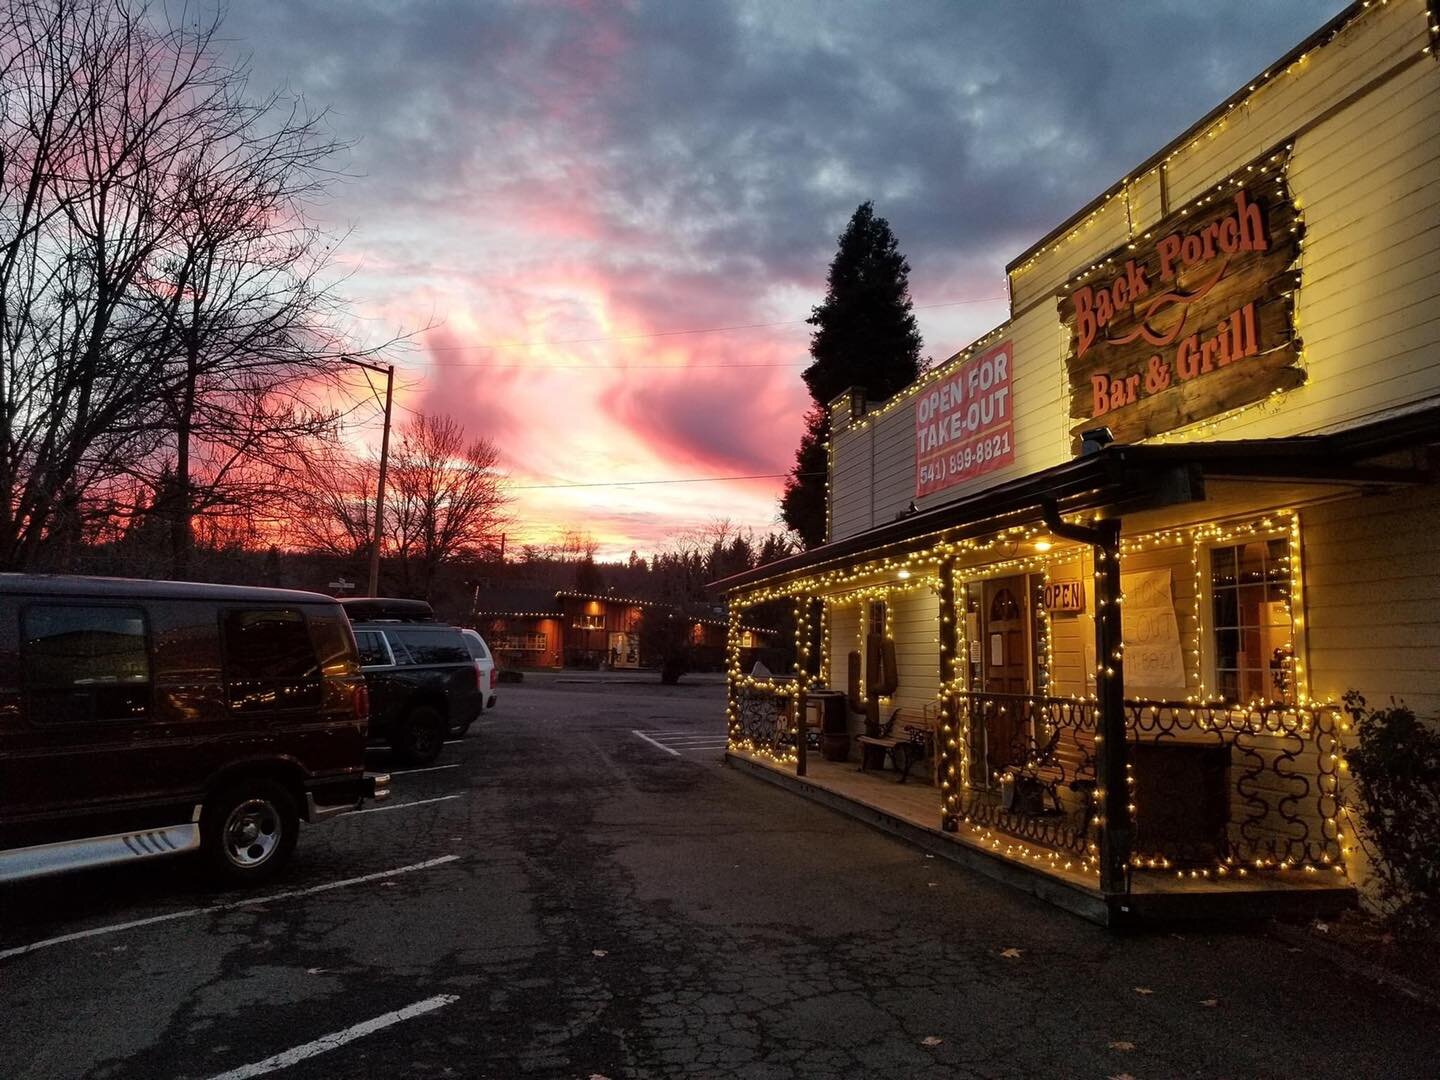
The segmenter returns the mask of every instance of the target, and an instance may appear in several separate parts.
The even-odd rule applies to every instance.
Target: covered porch
[[[1102,922],[1138,917],[1233,918],[1332,911],[1354,902],[1342,801],[1344,713],[1335,702],[1310,698],[1305,661],[1301,508],[1420,479],[1406,464],[1362,465],[1386,446],[1354,447],[1333,436],[1210,446],[1115,447],[723,582],[734,623],[756,605],[789,605],[795,625],[795,668],[776,676],[730,667],[728,715],[731,763],[965,862]]]

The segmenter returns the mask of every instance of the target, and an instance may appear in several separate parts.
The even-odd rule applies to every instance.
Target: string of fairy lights
[[[1342,827],[1343,738],[1349,723],[1335,702],[1310,697],[1304,647],[1305,618],[1300,514],[1290,509],[1265,514],[1161,529],[1122,538],[1118,557],[1124,562],[1181,566],[1187,558],[1194,585],[1189,598],[1190,637],[1185,646],[1185,695],[1154,707],[1186,713],[1186,727],[1202,737],[1245,736],[1247,753],[1277,759],[1295,753],[1279,742],[1301,740],[1314,763],[1314,802],[1309,809],[1325,848],[1313,859],[1282,855],[1245,860],[1232,853],[1207,866],[1175,869],[1166,855],[1138,850],[1130,857],[1133,869],[1166,870],[1194,878],[1242,877],[1257,871],[1342,874],[1354,851],[1353,832]],[[972,592],[983,579],[1037,574],[1042,589],[1057,571],[1093,564],[1093,555],[1083,546],[1054,544],[1044,526],[1012,526],[988,537],[955,539],[937,533],[924,549],[756,588],[732,598],[728,717],[731,749],[787,767],[795,764],[794,748],[754,744],[739,722],[739,697],[750,694],[788,701],[832,677],[832,626],[839,612],[855,609],[855,647],[864,656],[870,603],[883,603],[883,637],[895,643],[894,600],[922,589],[938,596],[930,646],[938,660],[933,706],[939,727],[938,810],[972,841],[992,851],[1060,872],[1099,875],[1098,846],[1092,839],[1078,856],[1026,841],[966,816],[964,806],[973,786],[971,753],[974,741],[969,707],[953,707],[974,689],[970,665]],[[1292,648],[1285,677],[1288,701],[1227,702],[1210,688],[1206,647],[1209,553],[1213,549],[1272,539],[1286,542],[1277,566]],[[737,631],[746,610],[781,599],[793,603],[796,619],[797,676],[792,679],[748,675],[741,671]],[[1047,697],[1093,706],[1098,699],[1092,684],[1113,675],[1112,657],[1097,657],[1093,669],[1055,664],[1055,618],[1040,603],[1034,606],[1038,678]],[[821,660],[818,677],[808,675],[809,598],[822,599]],[[1089,619],[1073,619],[1067,637],[1071,651],[1091,625]],[[1089,823],[1097,832],[1105,823],[1097,808]],[[1133,767],[1129,775],[1131,812],[1135,813]],[[912,650],[923,645],[911,637],[899,644]],[[1096,790],[1092,807],[1102,806],[1103,791]]]
[[[1301,515],[1287,509],[1122,536],[1118,556],[1123,566],[1169,565],[1190,577],[1188,628],[1182,635],[1183,693],[1173,701],[1127,704],[1129,724],[1160,723],[1162,711],[1205,738],[1248,738],[1243,754],[1308,793],[1305,818],[1318,820],[1320,851],[1285,854],[1283,829],[1252,818],[1244,824],[1277,833],[1276,856],[1218,856],[1211,865],[1175,866],[1163,852],[1132,852],[1132,868],[1198,878],[1242,877],[1258,872],[1343,875],[1357,848],[1343,792],[1348,719],[1335,702],[1310,696]],[[973,844],[1056,872],[1099,874],[1099,846],[1090,841],[1079,855],[1053,850],[965,816],[965,804],[974,784],[972,754],[972,623],[978,582],[1003,576],[1038,575],[1042,589],[1062,567],[1098,570],[1087,548],[1054,544],[1043,526],[995,523],[987,536],[935,533],[917,550],[878,550],[853,565],[826,564],[798,578],[765,583],[732,598],[728,717],[732,748],[788,767],[795,755],[785,747],[754,745],[740,724],[739,701],[744,694],[790,701],[835,674],[833,649],[841,613],[856,609],[856,643],[863,657],[868,626],[866,604],[884,603],[883,637],[894,643],[893,599],[924,588],[937,595],[933,655],[938,655],[934,704],[939,722],[939,810]],[[1014,311],[1021,290],[1030,297],[1063,294],[1113,267],[1154,233],[1137,228],[1136,202],[1161,207],[1176,159],[1202,151],[1249,109],[1256,91],[1309,69],[1314,54],[1391,0],[1369,0],[1282,66],[1264,72],[1208,120],[1132,176],[1127,176],[1068,227],[1030,250],[1009,271]],[[1218,662],[1206,646],[1214,626],[1212,551],[1229,546],[1284,541],[1275,565],[1289,642],[1279,666],[1283,700],[1228,701],[1211,679]],[[1075,636],[1091,626],[1092,615],[1060,625],[1042,604],[1035,604],[1036,693],[1093,707],[1101,682],[1114,677],[1124,650],[1077,665]],[[826,442],[826,537],[832,539],[837,527],[832,485],[838,448],[907,406],[930,382],[944,378],[1017,327],[1013,317],[920,377],[907,392],[847,414],[843,402],[832,406],[835,433]],[[779,600],[795,604],[798,669],[794,679],[753,677],[741,672],[737,628],[744,610]],[[1297,244],[1304,251],[1302,203],[1287,190],[1296,133],[1217,182],[1188,187],[1179,216],[1194,214],[1240,187],[1273,179],[1282,196],[1292,196]],[[1204,440],[1253,410],[1272,409],[1283,388],[1266,396],[1154,437],[1157,442]],[[820,675],[809,677],[802,650],[809,648],[809,598],[820,598]],[[1419,2],[1427,34],[1420,54],[1433,56],[1440,39],[1440,4]],[[1070,263],[1055,282],[1031,277],[1042,264],[1057,266]],[[1103,791],[1095,790],[1090,826],[1103,828]],[[1096,236],[1114,236],[1117,207],[1126,213],[1119,247]],[[1075,271],[1076,252],[1113,249]],[[1137,815],[1135,773],[1131,765],[1127,776],[1130,812]],[[1293,808],[1302,800],[1291,792],[1273,798]],[[1057,665],[1056,639],[1065,638],[1066,662]],[[1300,340],[1299,304],[1293,312],[1293,333]],[[909,634],[902,648],[921,647]]]

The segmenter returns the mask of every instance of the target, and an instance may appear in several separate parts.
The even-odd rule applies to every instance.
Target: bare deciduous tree
[[[113,532],[114,520],[139,511],[169,519],[174,570],[185,571],[197,511],[241,518],[277,493],[283,477],[273,466],[336,419],[306,395],[344,349],[337,330],[344,304],[323,279],[330,248],[304,218],[304,202],[323,187],[336,144],[325,138],[318,119],[274,96],[248,100],[245,69],[222,64],[213,45],[219,21],[166,23],[164,10],[116,0],[0,0],[0,566],[25,567],[45,556],[55,563],[77,539]],[[137,499],[136,476],[146,479],[152,498]]]
[[[399,559],[406,584],[428,596],[437,569],[444,563],[465,555],[477,555],[497,541],[508,501],[498,466],[498,450],[485,438],[466,439],[464,428],[450,417],[416,414],[403,430],[392,466],[392,488],[387,506],[391,544]],[[419,582],[413,582],[412,566],[418,571]]]

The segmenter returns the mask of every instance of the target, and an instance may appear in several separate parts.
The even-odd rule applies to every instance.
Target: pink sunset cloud
[[[391,4],[337,6],[327,0],[257,0],[233,7],[228,29],[254,49],[257,85],[287,85],[333,110],[339,136],[358,139],[350,173],[323,214],[348,239],[340,260],[363,342],[419,330],[401,362],[400,408],[447,414],[495,442],[514,486],[517,536],[541,539],[567,528],[589,529],[607,554],[649,553],[676,532],[721,516],[762,529],[774,525],[781,479],[709,482],[709,478],[785,472],[809,403],[799,375],[808,358],[806,316],[821,299],[837,235],[857,203],[873,198],[907,254],[925,355],[941,360],[1004,318],[1004,263],[1292,42],[1296,16],[1288,7],[1217,0],[1227,11],[1137,8],[1126,15],[1127,45],[1083,9],[1057,8],[1045,34],[1030,33],[1016,5],[862,5],[835,11],[822,25],[786,5],[549,3],[519,5]],[[1139,118],[1123,91],[1135,83],[1174,87]],[[373,414],[354,439],[377,442]],[[1132,47],[1184,39],[1187,50]]]

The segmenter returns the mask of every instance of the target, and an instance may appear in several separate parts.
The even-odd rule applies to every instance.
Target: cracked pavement
[[[462,767],[398,776],[393,809],[304,828],[293,865],[258,896],[309,888],[453,854],[457,861],[348,886],[83,938],[0,960],[0,1077],[209,1078],[442,994],[457,1000],[272,1073],[297,1080],[331,1077],[1095,1077],[1433,1077],[1440,1027],[1421,1007],[1254,930],[1166,928],[1122,934],[1105,931],[722,765],[715,751],[671,755],[634,736],[633,729],[715,731],[724,723],[721,687],[559,683],[506,687],[499,709],[437,762]],[[0,949],[240,898],[209,893],[183,859],[37,882],[0,890]],[[406,809],[397,804],[459,792],[465,797]]]

